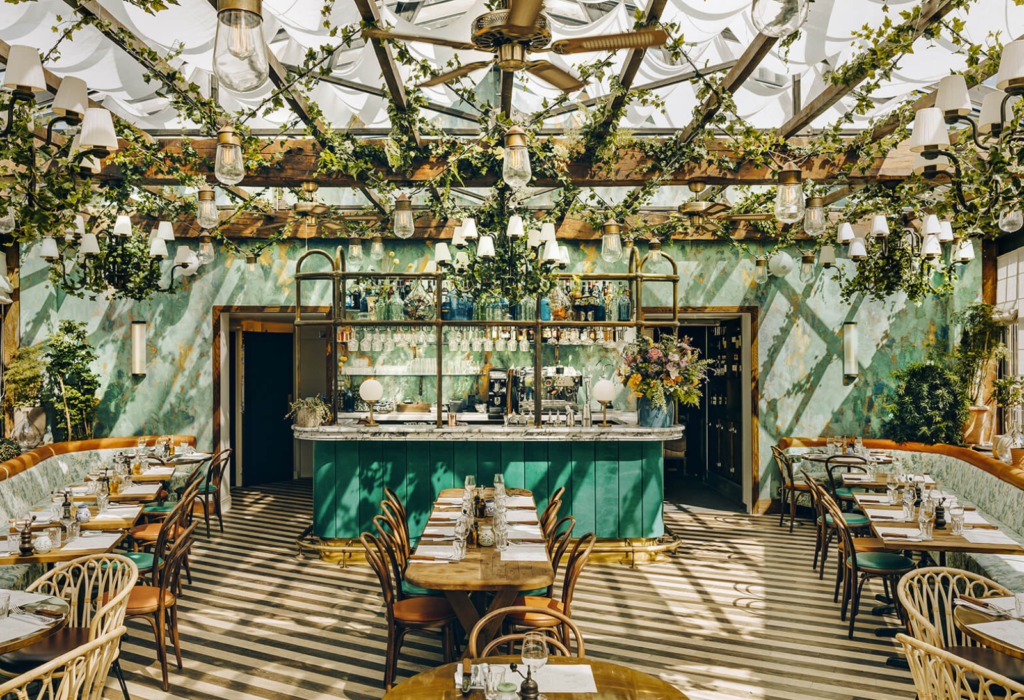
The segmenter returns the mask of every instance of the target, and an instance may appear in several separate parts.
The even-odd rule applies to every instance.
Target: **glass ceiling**
[[[894,24],[902,21],[899,12],[916,6],[921,0],[814,0],[801,35],[786,51],[777,45],[735,96],[739,115],[761,129],[779,127],[793,112],[793,77],[800,76],[801,103],[805,105],[825,87],[823,76],[861,51],[852,40],[852,31],[867,24],[877,28],[889,16]],[[84,78],[97,102],[144,129],[177,129],[194,127],[184,123],[135,61],[92,27],[86,27],[61,46],[60,57],[46,65],[58,75]],[[151,15],[122,0],[102,0],[101,4],[162,56],[181,43],[183,50],[176,60],[185,76],[209,95],[216,12],[208,0],[179,0],[180,4]],[[692,61],[700,67],[729,65],[739,58],[756,33],[750,19],[750,0],[669,0],[662,19],[680,26]],[[359,41],[334,55],[332,76],[371,91],[321,81],[311,94],[333,127],[389,128],[386,99],[374,94],[384,86],[373,48]],[[300,64],[307,50],[332,43],[320,15],[325,0],[264,0],[265,38],[284,66]],[[965,69],[965,60],[948,41],[918,39],[915,53],[902,58],[890,82],[874,93],[876,110],[869,118],[888,111],[907,98],[930,90],[942,76]],[[399,31],[468,40],[470,19],[486,12],[483,0],[410,0],[380,5],[381,19]],[[547,0],[546,11],[553,24],[554,40],[627,31],[633,27],[633,12],[645,4],[579,0]],[[45,53],[54,45],[58,14],[67,22],[72,10],[61,0],[0,4],[0,40],[33,46]],[[965,22],[963,36],[973,43],[987,46],[993,33],[1005,41],[1024,35],[1024,8],[1011,0],[978,0],[968,11],[951,14]],[[674,130],[687,125],[697,104],[698,85],[687,81],[660,86],[656,92],[665,100],[665,112],[631,105],[621,124],[626,128]],[[690,65],[674,65],[662,49],[648,52],[633,86],[675,79],[690,73]],[[544,98],[555,98],[560,92],[547,84],[518,73],[512,105],[520,112],[538,111]],[[255,106],[273,90],[270,82],[258,91],[242,94],[220,89],[217,97],[229,112]],[[465,79],[489,100],[497,100],[497,73],[485,68]],[[359,14],[352,0],[334,0],[330,21],[336,26],[359,23]],[[413,43],[408,45],[414,55],[443,66],[456,51],[447,48]],[[425,89],[426,98],[435,105],[470,111],[446,86]],[[253,128],[272,128],[295,121],[288,109],[248,122]],[[543,56],[565,69],[598,59],[599,53],[563,57],[550,53]],[[474,122],[428,110],[425,115],[443,127],[472,128]],[[848,102],[840,101],[812,123],[814,128],[824,127],[846,111]],[[548,119],[546,127],[570,127],[579,117],[575,110]],[[578,99],[599,98],[608,93],[608,81],[589,84]],[[490,54],[460,50],[461,63],[490,59]],[[977,105],[991,87],[983,84],[970,92]],[[609,76],[616,76],[627,51],[619,51]],[[409,69],[399,66],[405,78]]]

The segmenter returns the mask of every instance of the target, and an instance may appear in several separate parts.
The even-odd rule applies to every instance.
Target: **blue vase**
[[[673,415],[674,404],[666,401],[666,408],[658,408],[654,406],[651,400],[645,397],[642,397],[637,399],[638,411],[638,425],[642,427],[657,428],[665,428],[670,427],[674,424]]]

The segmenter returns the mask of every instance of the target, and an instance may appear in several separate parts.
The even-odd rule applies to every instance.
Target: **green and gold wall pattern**
[[[949,343],[949,320],[955,310],[981,297],[981,256],[961,270],[962,278],[954,295],[913,305],[900,296],[883,303],[856,298],[850,305],[842,302],[833,272],[817,268],[814,279],[805,286],[794,271],[784,278],[772,277],[765,286],[754,284],[754,260],[726,242],[674,242],[665,248],[679,263],[679,306],[759,306],[758,364],[760,380],[759,437],[762,499],[770,497],[777,474],[768,449],[781,436],[832,433],[878,436],[881,420],[875,405],[887,388],[889,373],[900,364],[924,358],[930,343]],[[294,304],[294,263],[305,250],[319,247],[333,254],[338,241],[314,240],[281,244],[263,253],[257,272],[249,273],[243,259],[221,251],[174,295],[159,295],[145,302],[76,299],[55,291],[47,279],[47,270],[35,247],[23,252],[21,303],[22,343],[39,343],[64,319],[84,320],[99,356],[95,368],[103,380],[97,436],[142,433],[195,434],[200,447],[209,447],[212,439],[212,308],[217,305],[273,306]],[[148,373],[143,378],[130,375],[130,326],[133,319],[148,321]],[[860,375],[853,381],[843,379],[841,326],[850,319],[858,323]],[[401,263],[396,269],[422,269],[431,254],[430,243],[387,241]],[[569,244],[573,272],[595,271],[599,257],[599,243]],[[670,285],[646,285],[645,306],[669,305]],[[324,284],[303,289],[305,303],[328,303],[329,289]],[[617,263],[604,271],[625,271],[625,263]],[[799,251],[787,251],[799,261]],[[594,365],[602,362],[595,352]]]

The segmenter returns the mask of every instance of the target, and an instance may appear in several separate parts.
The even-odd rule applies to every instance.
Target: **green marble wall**
[[[770,497],[777,474],[769,449],[779,436],[833,433],[879,436],[880,416],[875,406],[894,368],[925,356],[929,342],[949,343],[949,317],[955,309],[980,297],[980,248],[952,297],[910,305],[900,296],[883,303],[857,299],[850,304],[841,302],[833,272],[819,268],[807,286],[798,280],[798,269],[763,286],[755,285],[753,260],[726,242],[674,242],[665,248],[678,262],[680,278],[678,304],[688,306],[759,306],[758,366],[760,379],[759,442],[761,461],[761,499]],[[36,248],[23,252],[21,320],[23,343],[38,343],[64,318],[87,321],[90,338],[100,355],[95,365],[103,380],[97,435],[194,433],[201,447],[212,440],[212,308],[216,305],[294,305],[293,275],[297,258],[308,248],[322,248],[334,254],[334,240],[282,244],[263,254],[258,272],[248,273],[244,260],[222,251],[178,292],[141,303],[82,300],[55,293]],[[130,375],[130,322],[140,318],[149,322],[148,374],[141,378]],[[845,380],[842,371],[842,325],[849,319],[858,323],[860,374],[854,381]],[[410,263],[420,270],[430,255],[424,244],[388,241],[404,268]],[[593,271],[600,256],[597,243],[569,246],[574,271]],[[669,305],[670,286],[649,284],[644,305]],[[304,286],[304,303],[326,303],[330,293],[327,284]],[[608,362],[597,354],[583,353],[591,366]],[[618,263],[609,271],[625,271],[625,263]],[[787,251],[799,262],[798,250]]]

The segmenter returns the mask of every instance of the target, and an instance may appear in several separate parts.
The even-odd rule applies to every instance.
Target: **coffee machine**
[[[550,366],[542,368],[542,380],[540,389],[542,411],[547,412],[563,411],[570,406],[576,406],[583,377],[574,368],[562,366]],[[534,369],[530,367],[518,367],[508,371],[512,399],[511,404],[517,411],[520,406],[527,411],[532,411],[534,406]]]
[[[512,404],[513,394],[511,390],[510,372],[506,369],[492,368],[488,373],[487,414],[489,418],[500,418],[506,414],[515,412],[518,408],[518,400]]]

